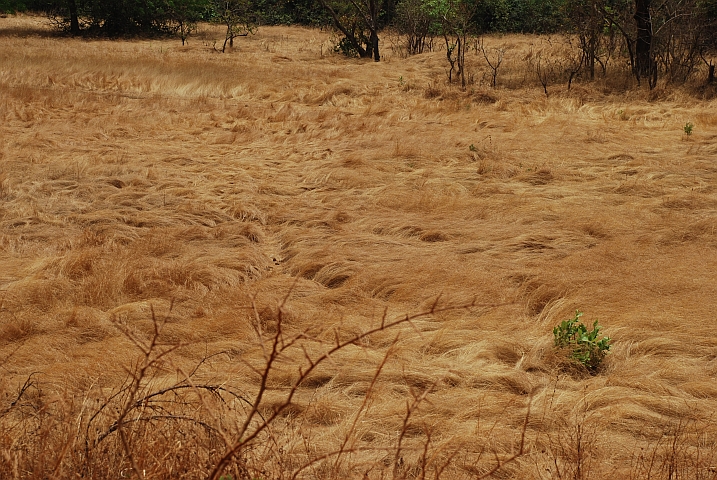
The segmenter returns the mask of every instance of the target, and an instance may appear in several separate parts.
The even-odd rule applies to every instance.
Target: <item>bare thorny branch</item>
[[[351,345],[359,345],[374,334],[406,325],[421,333],[413,321],[435,314],[478,307],[497,307],[499,304],[479,304],[474,301],[468,304],[440,306],[440,296],[424,311],[391,319],[386,310],[376,325],[364,332],[343,339],[339,329],[333,329],[333,339],[325,352],[313,356],[306,347],[306,342],[322,342],[308,331],[291,334],[287,333],[284,310],[291,290],[277,308],[275,328],[270,335],[263,330],[255,302],[251,303],[256,321],[252,323],[264,358],[262,367],[255,367],[245,362],[259,377],[257,390],[251,399],[222,384],[197,383],[192,379],[202,364],[214,355],[207,355],[188,374],[176,369],[184,378],[169,386],[152,390],[147,389],[146,381],[154,370],[166,368],[165,362],[172,363],[170,356],[181,344],[166,345],[159,341],[167,318],[159,319],[152,308],[153,331],[143,340],[126,326],[114,322],[120,332],[142,352],[136,364],[127,370],[127,377],[120,388],[109,396],[95,411],[86,424],[86,455],[112,434],[117,434],[125,457],[135,475],[141,478],[142,469],[135,459],[130,426],[160,422],[190,423],[224,439],[225,451],[215,462],[208,479],[217,480],[233,459],[249,448],[263,434],[270,431],[270,427],[291,404],[302,384],[316,368],[337,352]],[[200,401],[204,402],[203,392],[226,404],[225,397],[233,398],[247,405],[241,422],[234,434],[230,434],[221,426],[178,411],[172,407],[189,405],[186,394],[197,394]],[[360,451],[377,450],[373,447],[360,447],[354,444],[354,434],[360,419],[366,415],[371,406],[373,394],[379,378],[398,341],[398,334],[377,367],[362,403],[337,450],[307,460],[304,465],[294,470],[292,478],[296,478],[309,467],[323,460],[331,460],[335,471],[340,471],[343,457]],[[304,362],[282,401],[268,414],[263,414],[269,378],[278,368],[277,364],[292,350],[303,353]],[[422,392],[411,391],[397,444],[390,449],[395,452],[393,478],[399,478],[402,461],[403,441],[412,418],[435,386],[435,382]],[[426,438],[420,457],[423,471],[435,464],[435,472],[438,477],[456,453],[445,456],[431,446],[432,431],[425,429]],[[113,422],[90,441],[90,428],[100,415],[119,400],[118,414]],[[495,472],[524,453],[525,427],[518,452],[508,459],[498,461],[491,472]],[[442,460],[436,465],[438,454]],[[205,403],[206,411],[212,410]]]
[[[86,424],[85,445],[86,456],[90,456],[90,450],[96,447],[113,433],[117,432],[120,436],[124,435],[123,427],[137,422],[178,421],[188,422],[223,436],[223,432],[196,417],[177,414],[169,411],[163,406],[157,403],[169,394],[195,393],[206,392],[223,403],[225,395],[251,406],[250,402],[242,395],[233,390],[218,384],[196,383],[193,378],[203,364],[213,357],[224,353],[206,354],[188,374],[184,374],[181,380],[170,386],[151,391],[142,395],[141,390],[151,368],[159,367],[160,362],[182,345],[176,344],[160,349],[159,337],[166,319],[160,321],[152,308],[152,316],[154,331],[148,342],[144,342],[127,328],[115,322],[118,329],[143,353],[143,358],[131,369],[127,370],[128,375],[120,388],[104,400],[94,412]],[[90,428],[99,416],[120,397],[124,397],[119,415],[107,428],[90,442]],[[187,404],[182,399],[175,398],[170,402],[174,405]],[[123,444],[127,456],[131,459],[131,453],[126,449],[130,446],[124,437]],[[135,410],[140,412],[136,417],[126,418]],[[145,414],[144,410],[149,410],[150,414]],[[225,443],[230,443],[225,437]]]
[[[502,460],[496,455],[496,463],[492,469],[477,478],[480,480],[487,478],[498,472],[499,470],[503,469],[506,465],[515,461],[524,455],[525,451],[525,443],[528,424],[530,418],[533,396],[531,393],[528,403],[523,425],[522,428],[518,451],[509,456],[509,457]]]
[[[141,472],[132,452],[130,442],[124,429],[126,423],[125,419],[133,409],[136,396],[150,369],[159,366],[161,359],[179,347],[179,345],[173,345],[156,352],[159,346],[159,342],[162,329],[167,321],[167,316],[161,321],[157,318],[153,306],[151,306],[151,313],[154,331],[148,343],[144,343],[133,334],[129,329],[121,328],[117,322],[114,323],[130,341],[144,354],[144,358],[128,372],[131,378],[125,402],[115,423],[125,454],[129,460],[136,475],[141,478]],[[169,307],[171,312],[173,304]]]
[[[8,413],[14,408],[19,405],[23,397],[28,390],[33,387],[37,387],[36,383],[33,379],[33,376],[40,372],[34,372],[29,374],[23,384],[19,389],[17,394],[14,400],[10,402],[9,406],[0,412],[0,417],[2,417]]]
[[[496,89],[497,83],[497,79],[498,71],[503,61],[504,56],[505,52],[505,48],[501,47],[496,47],[491,49],[494,55],[493,59],[489,54],[488,50],[484,45],[482,38],[479,43],[478,49],[482,52],[483,56],[491,70],[491,86]]]
[[[301,385],[316,368],[334,354],[350,345],[358,344],[363,340],[377,333],[406,324],[411,325],[414,320],[439,313],[481,307],[496,307],[501,305],[495,304],[478,304],[475,300],[468,304],[453,306],[439,307],[440,295],[426,311],[411,315],[407,314],[394,320],[388,320],[387,311],[382,317],[378,326],[361,333],[342,341],[336,329],[333,346],[317,357],[312,357],[304,347],[300,345],[307,363],[298,369],[298,376],[289,388],[286,396],[281,404],[275,408],[273,412],[252,429],[250,429],[258,413],[267,389],[267,382],[270,374],[275,368],[275,364],[281,355],[301,340],[311,340],[305,331],[286,339],[282,323],[284,319],[283,309],[291,293],[291,290],[284,299],[278,309],[276,329],[267,347],[261,339],[265,360],[264,369],[254,371],[261,374],[257,393],[254,398],[253,404],[238,432],[236,440],[215,465],[208,478],[212,480],[218,479],[231,460],[273,423],[292,402]],[[429,392],[427,391],[413,400],[414,404],[421,403]],[[261,324],[257,321],[255,331],[261,336]],[[409,409],[409,416],[416,406]]]

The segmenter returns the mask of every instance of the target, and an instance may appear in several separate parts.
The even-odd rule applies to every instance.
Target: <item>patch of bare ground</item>
[[[28,16],[0,19],[3,47],[0,51],[0,412],[0,477],[13,478],[140,476],[154,478],[306,478],[476,478],[493,472],[503,478],[714,478],[717,338],[710,330],[717,304],[717,180],[714,103],[679,91],[654,101],[647,92],[606,93],[610,85],[555,86],[549,98],[520,68],[532,36],[485,40],[507,44],[504,89],[475,84],[467,93],[444,84],[444,51],[404,58],[386,48],[385,61],[376,64],[330,55],[327,32],[287,27],[263,28],[223,56],[212,49],[212,27],[182,48],[177,40],[86,41],[23,33],[44,29],[40,20]],[[590,323],[597,318],[615,344],[597,376],[570,367],[552,348],[552,328],[580,308]],[[477,79],[485,73],[477,56],[469,59]],[[681,129],[686,122],[694,122],[694,133],[686,139]]]

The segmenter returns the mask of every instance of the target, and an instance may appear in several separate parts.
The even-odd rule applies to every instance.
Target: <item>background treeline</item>
[[[266,25],[293,24],[312,26],[328,26],[333,24],[332,16],[319,0],[262,0],[230,1],[204,0],[0,0],[0,11],[9,13],[30,11],[50,13],[67,20],[66,26],[69,31],[71,14],[76,11],[81,27],[102,33],[117,35],[151,31],[165,31],[177,27],[177,20],[212,21],[227,7],[239,6],[251,14],[253,22]],[[477,29],[483,32],[512,32],[549,33],[559,31],[566,23],[566,0],[484,0],[475,3],[474,21]],[[386,0],[378,4],[380,27],[394,25],[400,12],[401,0]],[[339,1],[333,4],[339,16],[346,17],[351,12],[343,12]]]
[[[181,36],[182,44],[202,20],[212,22],[226,27],[226,35],[221,50],[233,46],[235,37],[249,35],[257,25],[288,24],[331,26],[340,36],[335,49],[347,55],[380,60],[379,40],[388,26],[405,38],[405,53],[417,54],[439,45],[444,48],[450,66],[448,77],[449,82],[459,81],[464,88],[467,82],[465,60],[470,44],[478,53],[477,41],[481,34],[498,32],[563,33],[572,46],[558,61],[543,57],[536,60],[535,71],[545,89],[553,70],[567,76],[568,87],[574,78],[594,79],[600,75],[606,76],[608,64],[625,66],[638,82],[654,87],[660,77],[672,82],[686,82],[700,67],[708,68],[708,83],[714,83],[715,58],[717,49],[717,0],[0,0],[0,10],[9,11],[31,10],[47,14],[59,29],[75,35],[84,34],[115,36],[142,34],[171,34]],[[494,87],[503,52],[495,51],[492,65],[487,51],[483,50],[483,55],[493,71]]]

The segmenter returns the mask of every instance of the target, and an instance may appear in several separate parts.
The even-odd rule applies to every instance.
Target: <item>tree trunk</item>
[[[379,18],[378,17],[379,12],[378,7],[377,0],[370,0],[369,3],[370,24],[368,25],[370,32],[370,38],[371,48],[373,52],[373,57],[375,62],[380,62],[379,45],[379,39],[377,34]]]
[[[656,75],[656,66],[652,54],[652,42],[653,36],[650,10],[651,4],[651,0],[636,0],[635,18],[637,30],[637,34],[635,46],[635,73],[639,81],[642,77],[650,79],[651,87],[653,82],[652,78]]]
[[[371,33],[370,37],[370,41],[372,46],[373,53],[373,57],[375,62],[379,62],[380,60],[379,47],[379,39],[377,34],[375,30],[372,30]]]
[[[79,21],[76,0],[68,0],[67,4],[70,16],[70,31],[72,35],[80,35],[80,30]]]
[[[708,76],[707,83],[710,84],[714,83],[715,79],[715,65],[713,64],[709,64],[708,69]]]
[[[599,45],[600,36],[603,34],[602,29],[604,22],[599,14],[596,2],[592,2],[592,7],[591,18],[589,24],[590,31],[589,34],[589,44],[587,62],[591,82],[595,77],[595,60]],[[569,80],[569,87],[571,82]]]
[[[457,53],[458,73],[460,77],[461,81],[461,85],[464,91],[466,87],[465,70],[465,51],[467,47],[466,41],[467,37],[465,33],[458,36],[459,40],[457,46],[458,51]]]

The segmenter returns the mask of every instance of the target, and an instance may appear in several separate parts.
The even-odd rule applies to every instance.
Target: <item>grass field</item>
[[[57,37],[36,17],[9,17],[0,20],[0,476],[4,478],[291,478],[479,478],[493,471],[496,478],[544,479],[631,478],[717,478],[717,337],[712,330],[717,308],[717,102],[701,87],[639,89],[621,73],[592,84],[550,84],[548,97],[527,64],[547,40],[528,36],[491,37],[484,40],[507,51],[496,89],[488,88],[489,70],[474,51],[467,56],[472,83],[465,92],[446,84],[445,51],[407,57],[386,37],[380,64],[332,55],[330,33],[291,27],[265,27],[224,55],[211,48],[222,32],[207,27],[184,48],[177,39],[104,41]],[[553,347],[552,328],[578,309],[613,339],[613,349],[595,376],[574,368]],[[311,369],[314,362],[336,345],[342,346]]]

